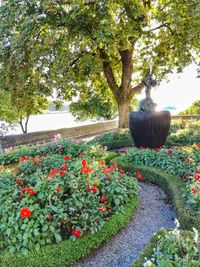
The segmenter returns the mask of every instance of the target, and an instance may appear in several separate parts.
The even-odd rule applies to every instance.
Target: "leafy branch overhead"
[[[119,113],[119,127],[127,126],[128,105],[132,98],[142,90],[143,86],[141,81],[149,71],[150,65],[153,65],[155,74],[159,83],[170,72],[174,69],[180,71],[186,66],[199,57],[200,46],[198,41],[200,36],[199,1],[195,0],[151,1],[130,0],[122,1],[89,0],[53,1],[47,0],[39,1],[34,0],[30,1],[3,1],[0,10],[0,63],[0,83],[2,88],[10,91],[31,88],[36,92],[47,95],[52,93],[54,87],[61,99],[69,99],[86,93],[88,87],[97,92],[104,90],[105,83],[112,95],[113,107],[117,105]]]

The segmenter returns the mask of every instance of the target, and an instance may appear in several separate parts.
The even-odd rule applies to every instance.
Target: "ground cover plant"
[[[21,252],[25,254],[32,250],[39,251],[42,246],[60,242],[61,240],[70,239],[74,240],[83,236],[92,234],[100,230],[108,219],[114,214],[118,212],[123,212],[124,205],[129,202],[131,198],[136,197],[137,187],[137,183],[135,179],[125,174],[123,170],[117,167],[117,165],[106,166],[102,152],[94,152],[91,147],[84,144],[70,144],[69,155],[63,142],[59,142],[43,148],[30,149],[29,156],[21,155],[21,151],[16,151],[11,153],[13,157],[8,154],[5,155],[7,164],[2,165],[0,169],[0,189],[1,193],[0,206],[0,233],[1,237],[0,244],[1,250],[6,249],[11,253],[16,252]],[[20,155],[18,162],[16,157]],[[12,163],[8,161],[10,156]],[[37,156],[33,156],[35,152]]]
[[[183,231],[179,230],[179,225],[176,220],[176,225],[175,229],[171,230],[163,229],[153,237],[148,246],[144,250],[144,252],[140,255],[136,261],[131,267],[137,267],[141,266],[148,267],[152,267],[156,266],[163,267],[165,266],[170,267],[176,266],[187,267],[199,267],[200,257],[199,251],[200,247],[200,239],[198,231],[194,227],[192,231]]]

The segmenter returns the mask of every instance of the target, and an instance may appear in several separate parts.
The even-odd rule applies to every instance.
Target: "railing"
[[[77,138],[84,138],[97,135],[98,134],[116,129],[118,124],[116,120],[112,120],[110,121],[106,121],[87,125],[70,128],[59,129],[57,130],[43,131],[35,132],[24,134],[11,135],[3,137],[0,137],[0,143],[3,149],[16,146],[25,145],[32,145],[38,143],[43,143],[51,141],[54,135],[61,134],[62,137]],[[173,114],[172,119],[193,119],[200,120],[200,115],[174,115]]]

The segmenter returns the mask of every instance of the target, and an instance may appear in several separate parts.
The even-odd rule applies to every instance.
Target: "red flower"
[[[110,173],[106,173],[106,176],[109,180],[111,177]]]
[[[59,184],[56,190],[58,193],[61,191],[61,186]]]
[[[8,163],[7,168],[10,169],[11,167],[10,163],[9,165]]]
[[[142,145],[139,149],[141,150],[145,149]]]
[[[47,218],[48,221],[50,221],[54,218],[53,217],[50,213]]]
[[[93,188],[93,192],[96,193],[97,189],[97,185],[94,185]]]
[[[99,165],[100,166],[105,166],[105,162],[100,160]]]
[[[70,156],[66,156],[63,158],[67,161],[69,161],[71,159]]]
[[[65,170],[66,172],[67,168],[67,164],[63,164],[65,165],[62,165],[62,170]]]
[[[194,179],[197,181],[199,181],[200,177],[200,175],[194,175]]]
[[[52,177],[56,175],[56,173],[57,175],[59,171],[57,167],[56,169],[50,169],[50,171],[49,176]]]
[[[21,192],[24,193],[25,191],[25,186],[21,186]]]
[[[72,228],[71,234],[75,236],[77,237],[75,238],[80,238],[81,236],[81,232],[77,230],[73,229]]]
[[[25,207],[20,210],[20,214],[22,218],[26,218],[30,217],[32,212],[31,213],[31,209],[30,211],[27,207]]]
[[[86,188],[88,190],[92,190],[92,187],[89,185],[87,185]]]
[[[37,194],[36,193],[33,189],[29,188],[27,188],[27,193],[33,195]]]
[[[197,190],[193,187],[191,190],[193,195],[196,195],[197,194]]]
[[[105,195],[103,195],[100,201],[103,202],[106,200],[107,196]]]
[[[138,180],[142,181],[142,176],[140,172],[137,173]]]
[[[16,184],[20,184],[22,181],[23,180],[16,180]]]
[[[65,174],[65,170],[60,170],[60,176],[62,176],[62,178]]]
[[[168,154],[172,154],[174,152],[172,150],[168,150]]]
[[[119,169],[119,173],[124,174],[124,170],[120,168]]]
[[[102,211],[106,211],[106,206],[104,205],[100,207],[99,210]]]
[[[83,159],[82,162],[82,166],[85,167],[87,163],[85,159]]]
[[[81,173],[86,174],[92,171],[92,170],[89,166],[85,166],[81,169]]]

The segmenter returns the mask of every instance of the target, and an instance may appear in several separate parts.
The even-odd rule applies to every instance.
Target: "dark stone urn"
[[[129,115],[129,127],[136,147],[153,148],[157,148],[165,144],[169,131],[171,119],[171,115],[169,111],[150,112],[138,111],[136,112],[130,112]]]

